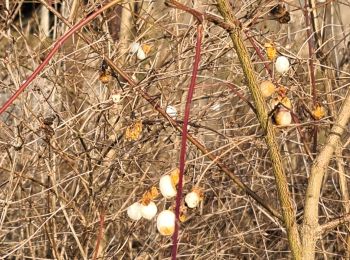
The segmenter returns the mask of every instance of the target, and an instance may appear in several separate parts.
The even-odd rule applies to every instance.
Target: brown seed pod
[[[268,56],[268,59],[272,61],[276,59],[277,55],[277,51],[274,43],[272,42],[268,43],[265,43],[264,47],[265,47],[267,58]]]
[[[125,138],[129,141],[133,141],[137,140],[140,136],[142,132],[142,121],[140,120],[138,120],[133,123],[126,129]]]
[[[101,72],[99,78],[99,79],[101,82],[101,83],[105,84],[109,83],[111,79],[111,75],[104,71],[105,72]]]
[[[326,113],[326,109],[322,106],[319,104],[317,104],[312,112],[313,117],[317,120],[319,120],[325,117]]]
[[[270,11],[269,14],[271,17],[271,19],[276,20],[282,24],[287,23],[290,21],[290,14],[287,10],[285,6],[286,5],[281,4],[277,4],[279,5],[275,5]]]

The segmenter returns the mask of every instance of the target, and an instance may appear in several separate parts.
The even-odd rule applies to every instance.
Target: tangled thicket
[[[79,259],[96,257],[100,259],[165,259],[171,255],[171,238],[159,236],[154,222],[144,220],[134,223],[125,214],[126,207],[140,199],[145,191],[158,184],[160,176],[177,167],[181,134],[145,100],[139,95],[138,88],[149,94],[154,102],[164,109],[170,105],[177,109],[176,122],[181,125],[187,92],[192,70],[196,39],[196,22],[190,14],[164,5],[162,0],[150,1],[129,1],[105,13],[80,31],[94,44],[95,50],[76,35],[66,42],[41,74],[1,117],[0,151],[0,255],[9,259],[32,258]],[[297,222],[302,223],[305,191],[313,157],[323,145],[349,87],[349,5],[350,1],[316,3],[316,38],[306,30],[305,6],[298,1],[288,1],[287,9],[292,20],[285,24],[273,15],[277,1],[235,1],[233,9],[243,28],[245,40],[253,62],[256,77],[261,81],[272,79],[276,84],[285,86],[293,105],[294,125],[275,128],[285,169],[297,212]],[[205,21],[200,68],[189,123],[189,133],[220,159],[237,177],[275,208],[280,208],[270,159],[263,132],[258,122],[242,69],[227,32],[215,24]],[[204,200],[199,208],[189,210],[187,222],[181,223],[178,256],[187,259],[230,259],[261,258],[282,259],[290,256],[288,242],[282,224],[246,195],[211,161],[193,145],[188,144],[184,192],[198,184],[204,191]],[[0,8],[0,64],[1,104],[11,95],[42,61],[54,43],[68,28],[57,15],[47,13],[44,5],[24,5],[22,1],[7,1]],[[344,200],[344,181],[350,169],[349,127],[328,169],[322,188],[319,222],[323,223],[350,212],[349,201]],[[317,256],[321,259],[346,257],[348,226],[342,225],[323,236],[317,244]],[[64,17],[75,23],[105,2],[100,0],[86,1],[67,0],[51,4]],[[273,72],[273,63],[266,56],[264,43],[274,43],[279,53],[289,57],[291,68],[286,76]],[[181,1],[196,10],[220,17],[214,1]],[[137,89],[133,88],[105,64],[103,55],[110,58],[137,82]],[[129,50],[132,42],[141,42],[147,52],[147,58],[141,61]],[[311,113],[318,104],[327,109],[327,115],[318,120]],[[174,206],[174,201],[158,198],[156,202],[160,210]],[[314,39],[310,53],[308,39]],[[265,65],[272,71],[272,78]],[[314,71],[315,79],[309,76]]]

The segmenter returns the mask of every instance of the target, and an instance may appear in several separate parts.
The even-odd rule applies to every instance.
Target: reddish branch
[[[256,45],[255,40],[253,36],[250,36],[246,31],[246,34],[248,38],[248,39],[252,45],[256,52],[259,57],[263,63],[264,66],[266,70],[270,76],[270,77],[274,76],[272,74],[272,72],[269,66],[266,62],[263,55],[260,50],[258,46]]]
[[[184,115],[184,120],[182,128],[181,150],[180,153],[179,168],[180,172],[176,198],[175,215],[176,218],[175,223],[175,230],[172,239],[173,239],[172,254],[172,259],[176,260],[177,256],[178,235],[179,231],[179,222],[180,208],[182,196],[183,184],[183,177],[185,168],[187,136],[188,134],[187,130],[190,112],[191,105],[198,73],[201,52],[201,48],[203,29],[202,23],[203,21],[202,15],[197,11],[193,9],[187,7],[175,1],[166,2],[168,5],[182,10],[188,12],[194,16],[198,20],[196,45],[194,63],[192,73],[191,81],[189,87],[185,108]]]
[[[172,259],[176,260],[177,253],[178,235],[179,227],[178,222],[179,224],[180,207],[182,195],[183,178],[186,158],[187,131],[188,121],[189,121],[190,109],[197,77],[200,59],[201,51],[202,36],[203,28],[201,23],[197,27],[197,37],[195,57],[191,80],[188,93],[185,107],[184,120],[182,128],[182,135],[180,156],[179,170],[180,168],[179,180],[176,199],[175,214],[176,218],[175,225],[175,231],[173,235]]]

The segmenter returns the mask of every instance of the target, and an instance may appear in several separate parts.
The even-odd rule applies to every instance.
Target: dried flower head
[[[180,171],[177,167],[176,169],[172,170],[170,174],[172,182],[172,183],[175,187],[177,185],[179,181],[179,177]]]
[[[282,105],[286,108],[288,109],[292,109],[292,104],[290,99],[286,96],[282,97],[283,96],[278,96],[272,100],[271,103],[271,107],[274,108],[278,105]]]
[[[100,73],[99,79],[101,82],[101,83],[105,84],[109,83],[111,79],[111,75],[109,74],[105,71],[104,71]]]
[[[139,139],[140,135],[142,131],[142,122],[141,120],[137,120],[128,127],[127,127],[125,135],[125,138],[129,141],[134,141],[138,139]]]
[[[149,54],[152,48],[152,45],[148,44],[143,44],[142,47],[143,50],[146,55]]]
[[[272,42],[268,43],[264,43],[266,44],[264,45],[268,59],[272,61],[277,57],[277,51],[275,47],[275,44]]]
[[[147,205],[159,195],[158,189],[157,188],[153,186],[152,188],[144,193],[141,200],[141,204],[146,205]]]
[[[319,104],[317,104],[312,112],[313,117],[317,120],[319,120],[325,117],[326,113],[326,111],[324,107]]]

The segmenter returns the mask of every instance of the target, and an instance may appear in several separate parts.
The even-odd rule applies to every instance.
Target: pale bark
[[[323,178],[333,154],[340,142],[341,137],[349,120],[350,114],[350,92],[348,92],[342,107],[328,137],[326,144],[316,158],[312,166],[305,199],[305,204],[304,219],[302,227],[302,239],[303,259],[308,260],[315,259],[315,248],[318,237],[318,233],[317,231],[319,227],[318,218],[318,204],[320,196],[320,192]]]

